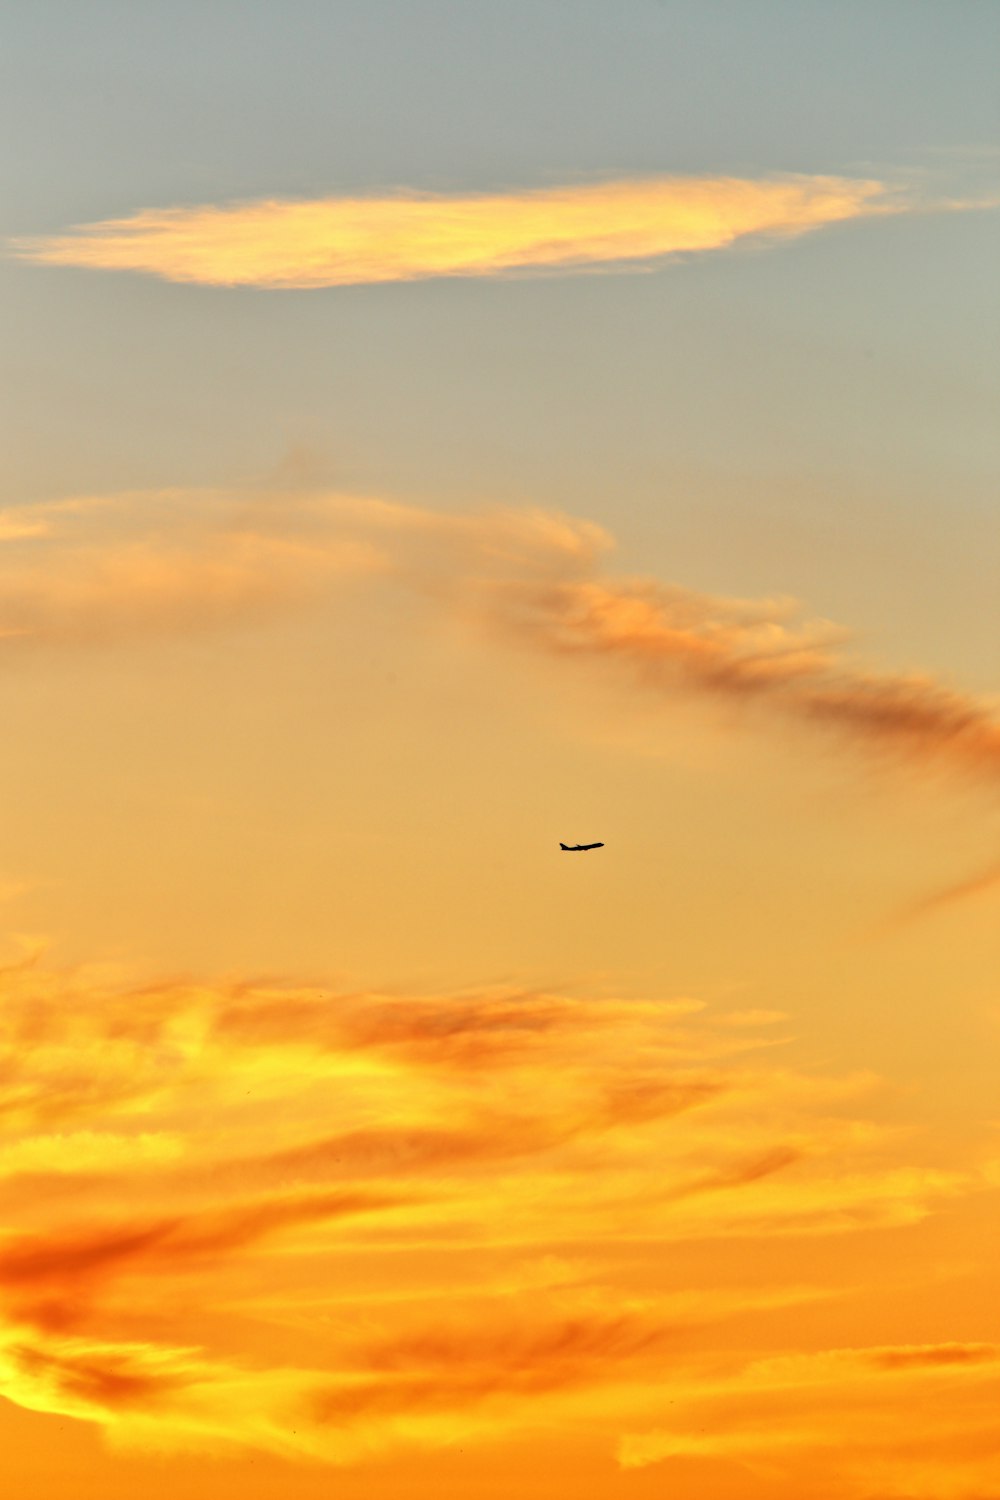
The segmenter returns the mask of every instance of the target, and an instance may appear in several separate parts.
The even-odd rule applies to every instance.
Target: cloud
[[[0,1146],[0,1178],[21,1173],[70,1173],[112,1170],[139,1160],[165,1164],[176,1159],[182,1154],[182,1143],[176,1135],[163,1132],[122,1134],[104,1130],[32,1135]]]
[[[233,1045],[262,1047],[303,1046],[343,1054],[377,1051],[388,1059],[467,1072],[532,1061],[557,1047],[591,1044],[593,1036],[614,1027],[647,1032],[650,1024],[682,1023],[704,1010],[702,1003],[686,999],[655,1002],[616,1000],[591,1005],[574,997],[512,986],[471,989],[460,994],[407,995],[367,993],[333,995],[321,989],[290,990],[261,985],[232,991],[214,1013],[213,1025],[220,1040]],[[732,1039],[724,1045],[733,1052],[745,1044]],[[633,1091],[641,1085],[634,1075],[629,1084]]]
[[[850,659],[841,648],[846,632],[824,621],[798,621],[795,602],[784,600],[746,601],[715,597],[648,580],[609,581],[586,577],[543,585],[512,583],[486,604],[499,625],[534,646],[562,658],[624,668],[645,691],[666,698],[692,693],[743,709],[820,730],[915,763],[936,763],[995,775],[1000,768],[1000,718],[994,705],[919,673],[880,673]]]
[[[831,1496],[957,1497],[995,1492],[1000,1476],[995,1443],[995,1406],[1000,1390],[1000,1352],[993,1344],[954,1344],[836,1349],[751,1361],[724,1375],[682,1373],[671,1381],[669,1418],[662,1428],[627,1435],[620,1444],[619,1461],[626,1470],[682,1460],[729,1460],[768,1477],[771,1494],[801,1494],[810,1474],[823,1473]]]
[[[552,1392],[613,1382],[623,1369],[633,1373],[653,1359],[661,1359],[676,1341],[677,1328],[651,1311],[580,1308],[560,1316],[535,1308],[528,1319],[517,1309],[512,1320],[453,1320],[359,1348],[355,1356],[361,1376],[340,1381],[318,1396],[314,1412],[321,1423],[400,1413],[417,1414],[429,1410],[461,1412],[479,1406],[540,1397]]]
[[[401,193],[383,197],[270,200],[141,211],[129,217],[80,226],[65,233],[15,241],[15,254],[38,263],[145,272],[178,282],[282,288],[309,288],[454,276],[496,276],[521,271],[581,271],[589,268],[652,263],[672,254],[723,248],[749,236],[793,237],[828,224],[876,213],[899,211],[906,203],[879,181],[826,176],[785,176],[753,180],[721,177],[660,177],[466,196]]]
[[[288,1194],[283,1197],[219,1210],[210,1209],[117,1228],[60,1236],[25,1237],[0,1245],[0,1288],[16,1289],[41,1285],[65,1290],[107,1273],[138,1270],[157,1272],[184,1264],[222,1258],[253,1244],[266,1235],[288,1227],[396,1206],[402,1201],[398,1196],[379,1192],[354,1191],[313,1194]]]
[[[563,1315],[535,1310],[529,1326],[497,1320],[455,1321],[389,1338],[362,1338],[340,1348],[337,1370],[275,1365],[265,1367],[210,1355],[204,1349],[133,1341],[126,1343],[58,1333],[9,1336],[0,1343],[0,1391],[22,1406],[101,1424],[118,1447],[154,1447],[160,1451],[250,1448],[287,1458],[308,1457],[334,1463],[354,1463],[392,1448],[437,1447],[503,1434],[519,1427],[528,1404],[605,1386],[618,1375],[642,1370],[670,1349],[674,1331],[654,1314],[579,1308]]]
[[[301,1418],[320,1386],[315,1374],[290,1368],[259,1369],[192,1347],[137,1341],[106,1340],[56,1333],[26,1337],[15,1330],[0,1342],[0,1390],[8,1399],[25,1408],[100,1425],[117,1449],[151,1449],[159,1453],[183,1451],[229,1455],[242,1449],[261,1451],[286,1459],[309,1457],[344,1463],[366,1456],[366,1444],[305,1426]]]
[[[888,1370],[930,1368],[945,1366],[1000,1362],[1000,1348],[991,1344],[975,1344],[949,1343],[947,1344],[899,1347],[873,1350],[867,1356],[877,1368]]]
[[[651,579],[606,577],[599,563],[614,543],[604,530],[560,516],[550,522],[533,512],[458,519],[448,535],[451,518],[441,517],[429,529],[448,542],[431,563],[404,545],[415,522],[394,512],[385,518],[397,527],[405,549],[396,564],[402,576],[461,615],[493,627],[509,639],[559,659],[627,673],[641,691],[668,699],[694,694],[764,718],[774,726],[797,724],[915,765],[937,765],[994,776],[1000,769],[1000,717],[996,705],[921,673],[880,672],[854,659],[843,649],[850,632],[828,621],[803,618],[797,602],[789,598],[748,600],[710,595]],[[459,542],[468,554],[465,568],[447,569],[450,548]]]
[[[470,1108],[463,1124],[447,1126],[398,1125],[343,1132],[269,1154],[233,1162],[231,1170],[237,1179],[248,1171],[286,1181],[352,1178],[399,1180],[433,1172],[440,1176],[480,1172],[491,1166],[505,1168],[519,1159],[539,1157],[583,1139],[642,1123],[668,1119],[705,1104],[724,1089],[722,1081],[642,1081],[636,1086],[619,1083],[598,1091],[591,1105],[580,1103],[561,1112],[537,1110],[518,1112]],[[738,1163],[726,1171],[678,1190],[678,1195],[738,1184],[787,1164],[787,1152],[770,1153],[762,1162]]]
[[[189,1350],[159,1350],[139,1344],[117,1346],[72,1338],[58,1338],[46,1346],[26,1340],[9,1340],[0,1354],[0,1382],[8,1389],[17,1388],[23,1405],[50,1412],[64,1412],[73,1416],[91,1416],[95,1412],[116,1412],[134,1407],[155,1409],[166,1398],[185,1387],[193,1375]]]
[[[717,703],[763,729],[784,732],[797,726],[905,765],[992,777],[1000,770],[1000,716],[996,704],[921,672],[877,671],[849,653],[846,628],[809,618],[791,598],[749,600],[701,593],[666,581],[610,575],[604,561],[614,541],[600,525],[534,509],[449,514],[372,498],[322,494],[271,497],[259,493],[165,492],[47,506],[44,536],[24,535],[0,549],[0,650],[11,652],[43,647],[97,645],[157,633],[217,629],[292,610],[364,581],[407,590],[466,626],[572,667],[625,677],[637,692],[669,702],[687,697]]]
[[[940,911],[997,890],[1000,886],[1000,864],[994,864],[976,874],[933,891],[903,907],[888,924],[890,928],[928,916],[934,915]]]
[[[585,1421],[612,1451],[618,1433],[655,1430],[662,1400],[713,1401],[713,1431],[731,1445],[729,1386],[702,1388],[740,1319],[787,1339],[786,1310],[850,1292],[812,1247],[890,1229],[904,1235],[945,1203],[954,1210],[995,1181],[987,1169],[907,1159],[900,1134],[879,1125],[879,1081],[802,1073],[754,1045],[775,1015],[714,1011],[689,999],[605,998],[495,986],[439,995],[348,991],[302,983],[132,980],[107,966],[58,971],[35,954],[0,971],[0,1049],[6,1136],[0,1183],[0,1392],[21,1405],[99,1424],[115,1444],[225,1451],[236,1447],[351,1464],[396,1448],[434,1448]],[[866,1351],[845,1368],[861,1383],[989,1373],[988,1346],[958,1343]],[[752,1381],[786,1393],[796,1381],[757,1363]],[[738,1242],[741,1280],[716,1272]],[[786,1246],[772,1269],[746,1246]],[[779,1453],[788,1409],[767,1420]],[[797,1286],[780,1272],[794,1243]]]
[[[0,554],[0,650],[108,644],[139,635],[172,635],[216,629],[283,611],[326,590],[338,576],[355,576],[379,565],[374,553],[362,542],[331,535],[283,534],[271,524],[257,526],[253,510],[244,500],[211,492],[161,492],[41,506],[35,522],[31,506],[0,513],[0,534],[6,529],[7,544]]]

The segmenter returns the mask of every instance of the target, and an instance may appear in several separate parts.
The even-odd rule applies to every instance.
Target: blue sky
[[[819,0],[692,0],[627,0],[615,5],[590,0],[449,0],[294,0],[283,8],[254,0],[178,0],[170,5],[40,0],[30,6],[7,4],[3,75],[6,210],[18,232],[122,212],[147,199],[178,201],[406,184],[455,188],[566,179],[581,173],[843,170],[867,163],[910,165],[926,151],[981,146],[995,140],[999,109],[995,79],[1000,16],[989,0],[899,0],[831,5]]]

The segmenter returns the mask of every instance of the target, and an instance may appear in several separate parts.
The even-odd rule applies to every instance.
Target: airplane
[[[560,842],[560,849],[567,852],[581,852],[602,847],[604,847],[603,842],[598,842],[573,846],[570,846]]]

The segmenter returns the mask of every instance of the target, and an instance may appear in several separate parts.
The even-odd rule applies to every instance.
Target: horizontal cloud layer
[[[178,282],[287,288],[306,288],[454,276],[495,276],[520,271],[563,271],[655,261],[675,253],[719,249],[750,236],[790,237],[828,224],[903,206],[881,182],[828,176],[789,176],[754,180],[719,177],[661,177],[483,195],[396,194],[392,196],[263,201],[150,210],[16,243],[19,256],[39,263],[144,272]]]

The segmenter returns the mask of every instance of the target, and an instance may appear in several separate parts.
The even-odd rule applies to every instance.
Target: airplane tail
[[[560,842],[560,849],[563,850],[568,850],[569,846],[565,845],[564,843]]]

